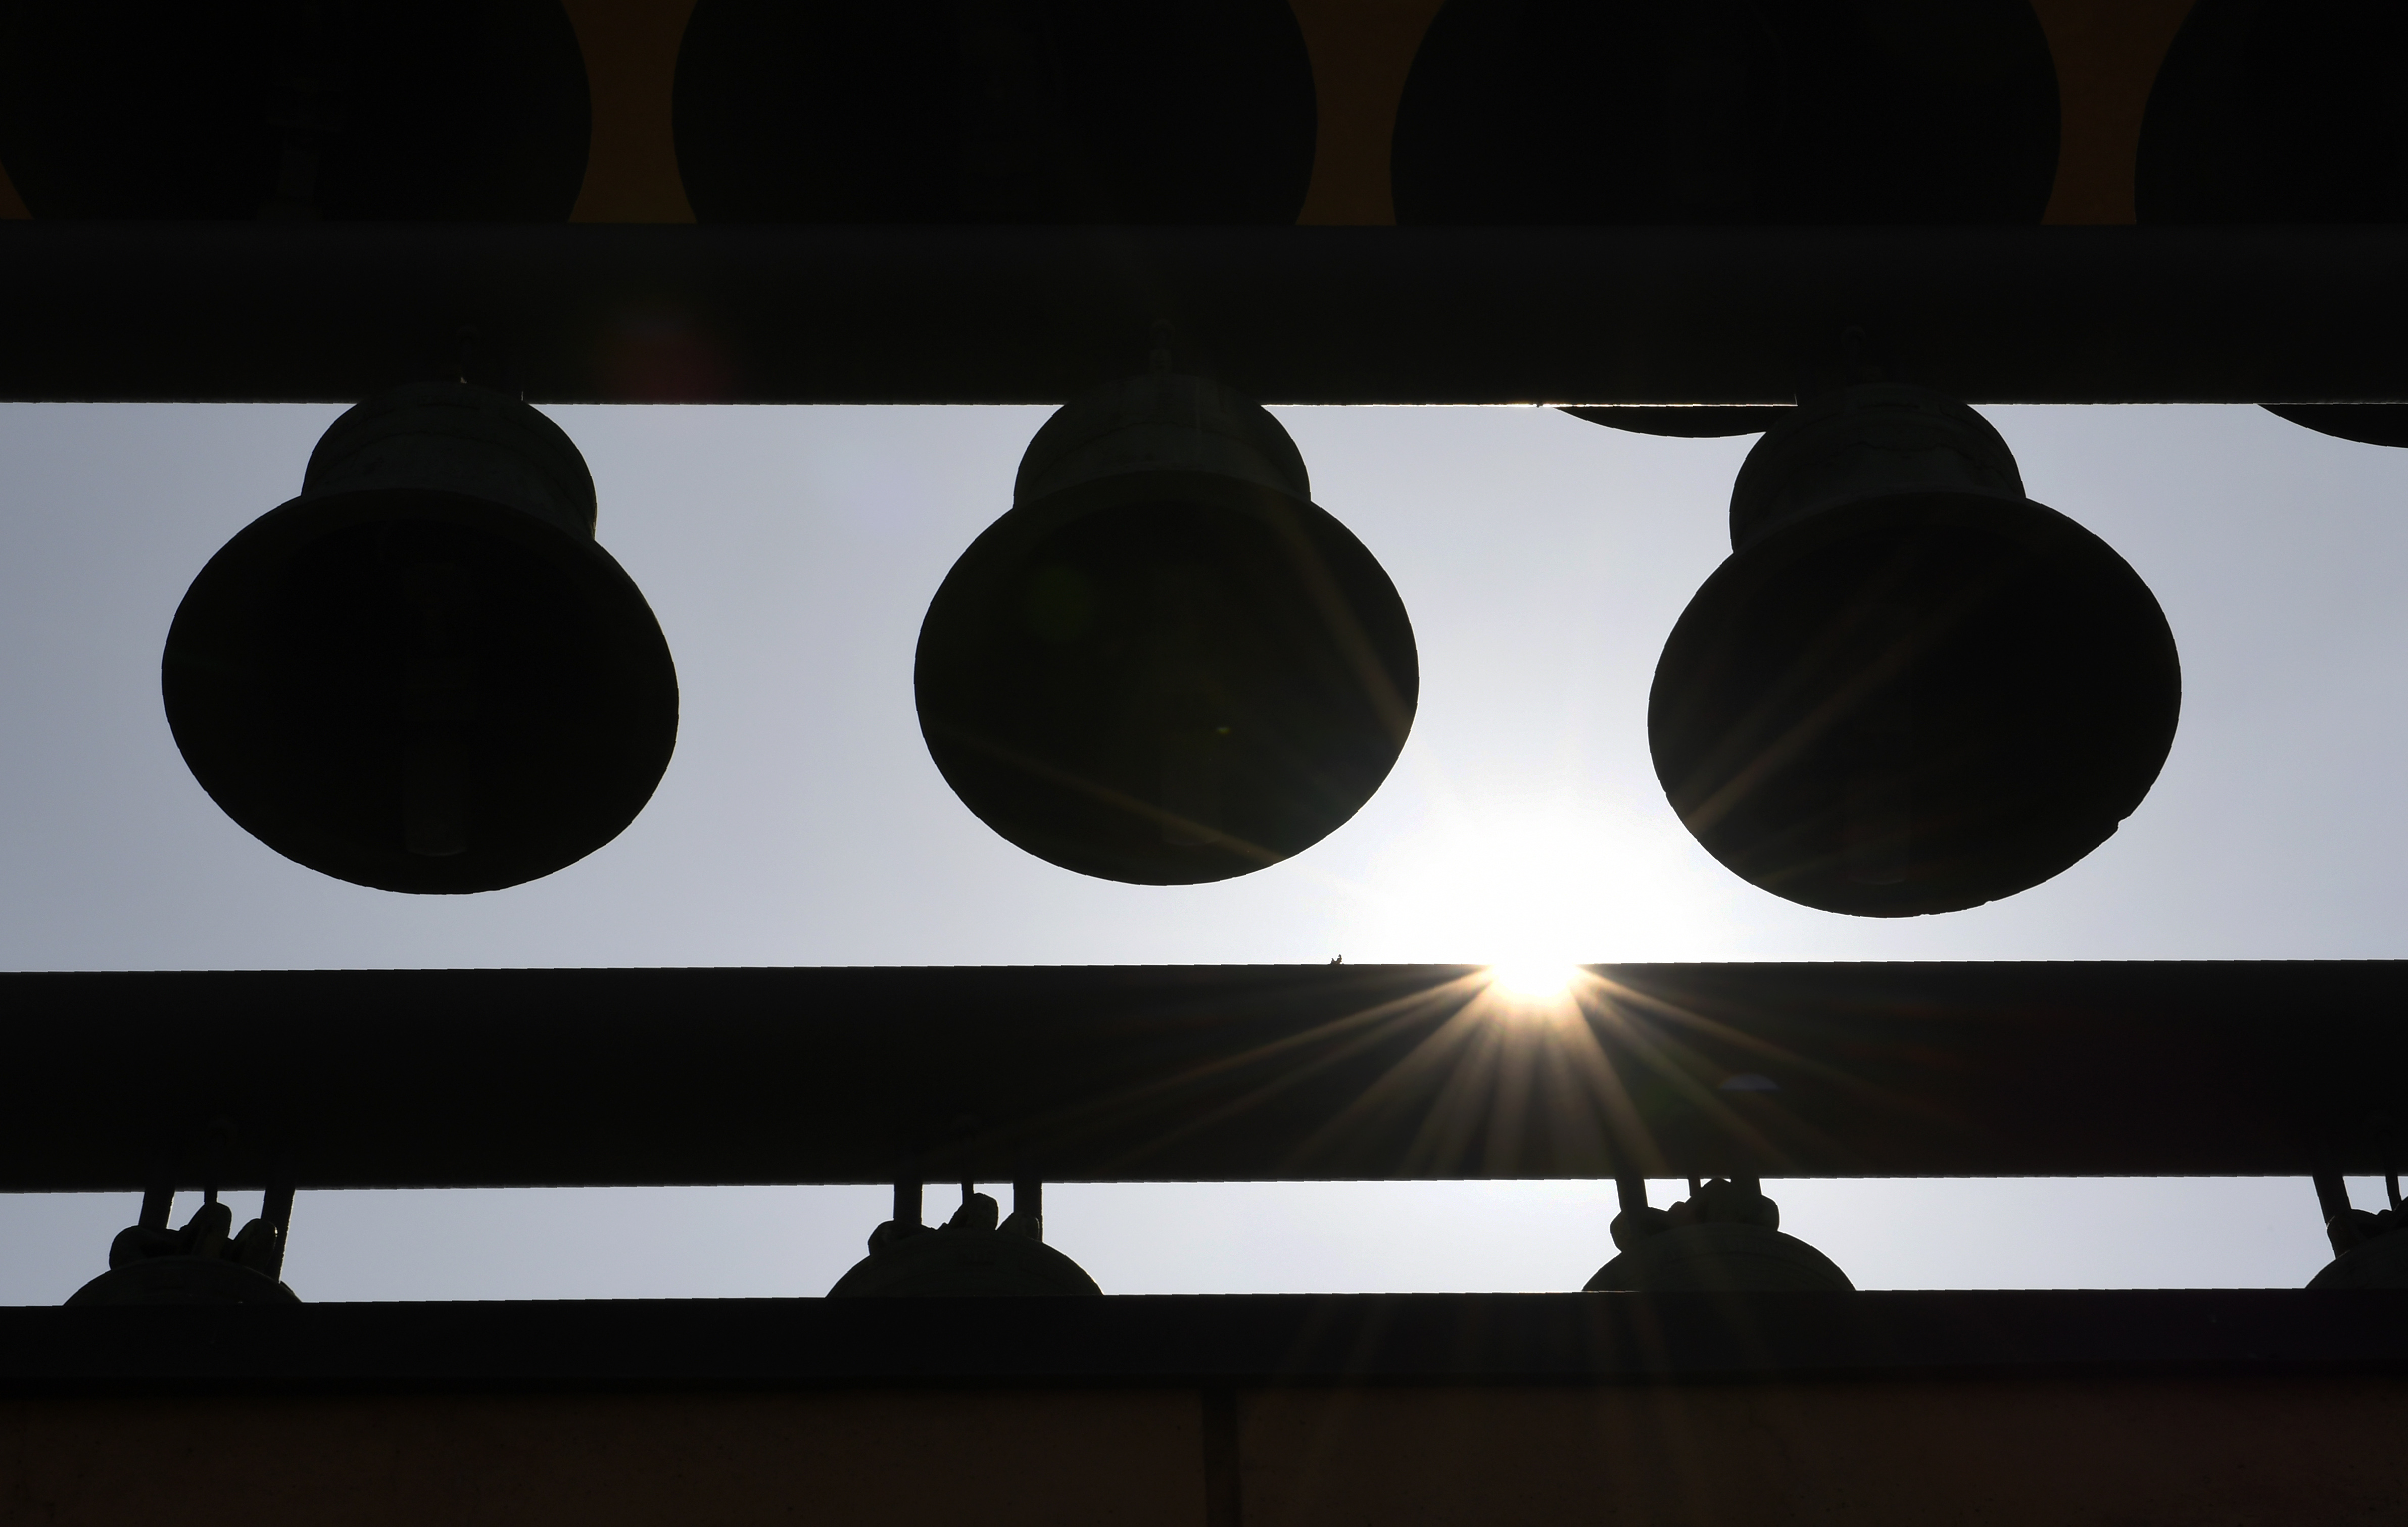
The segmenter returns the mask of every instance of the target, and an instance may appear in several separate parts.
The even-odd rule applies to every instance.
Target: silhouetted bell
[[[610,840],[640,812],[667,765],[676,735],[678,695],[673,664],[655,620],[634,582],[595,541],[595,492],[581,457],[557,426],[523,402],[478,387],[435,384],[402,387],[359,405],[336,421],[312,453],[300,495],[243,529],[199,573],[173,621],[162,668],[166,712],[178,744],[197,779],[230,817],[280,853],[329,875],[383,890],[423,892],[482,892],[532,880],[571,863]]]
[[[1623,1186],[1625,1205],[1610,1230],[1619,1253],[1591,1278],[1583,1292],[1851,1292],[1854,1287],[1843,1272],[1813,1246],[1780,1232],[1778,1206],[1761,1192],[1756,1179],[1716,1179],[1694,1185],[1690,1198],[1661,1211],[1645,1206],[1643,1184]]]
[[[829,1291],[829,1297],[879,1296],[1096,1296],[1102,1292],[1092,1277],[1070,1258],[1043,1243],[1041,1204],[1034,1183],[1016,1187],[1013,1215],[998,1223],[998,1206],[994,1199],[965,1185],[962,1206],[944,1225],[932,1228],[900,1217],[880,1224],[868,1239],[868,1256],[850,1269]]]
[[[2105,840],[2148,792],[2170,749],[2180,707],[2180,661],[2167,621],[2145,584],[2110,547],[2067,518],[2025,497],[2014,456],[1976,412],[1921,388],[1887,382],[1849,387],[1771,429],[1745,459],[1730,504],[1733,553],[1707,581],[1674,627],[1657,667],[1648,710],[1656,775],[1684,823],[1718,860],[1748,881],[1790,900],[1834,912],[1899,917],[1959,909],[2019,892],[2058,874]]]
[[[1417,655],[1406,610],[1378,563],[1340,523],[1310,502],[1306,471],[1293,442],[1269,413],[1210,380],[1160,369],[1070,403],[1040,428],[1021,463],[1012,507],[963,553],[932,601],[920,635],[914,683],[923,731],[938,767],[966,805],[997,833],[1034,854],[1078,872],[1137,884],[1195,883],[1240,876],[1300,852],[1346,821],[1380,786],[1403,747],[1418,695]]]
[[[2408,407],[2389,404],[2265,405],[2266,409],[2288,421],[2337,438],[2392,448],[2408,448]]]
[[[1673,438],[1713,438],[1766,432],[1793,415],[1794,406],[1707,405],[1694,406],[1607,405],[1603,406],[1567,406],[1561,411],[1584,421],[1632,433]]]
[[[272,1192],[266,1212],[234,1234],[230,1209],[212,1192],[181,1231],[166,1228],[167,1197],[157,1195],[146,1200],[143,1221],[118,1234],[110,1247],[109,1270],[84,1284],[66,1302],[67,1306],[143,1305],[294,1304],[298,1297],[280,1278],[291,1200],[289,1191],[281,1198],[281,1219]]]
[[[2358,1220],[2344,1229],[2328,1228],[2336,1249],[2335,1260],[2321,1270],[2307,1286],[2314,1289],[2408,1289],[2408,1217],[2396,1209],[2373,1213],[2355,1210]]]
[[[2311,1289],[2408,1289],[2408,1210],[2401,1206],[2397,1174],[2386,1178],[2390,1206],[2375,1212],[2350,1207],[2344,1178],[2333,1175],[2317,1177],[2316,1187],[2328,1211],[2327,1234],[2335,1257],[2306,1285]]]

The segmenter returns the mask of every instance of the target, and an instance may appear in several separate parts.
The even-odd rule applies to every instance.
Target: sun
[[[1547,961],[1511,961],[1487,966],[1488,985],[1500,995],[1522,1003],[1536,1004],[1560,1003],[1570,997],[1587,973],[1578,964]]]

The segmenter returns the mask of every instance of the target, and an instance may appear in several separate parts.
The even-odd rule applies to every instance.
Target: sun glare
[[[1525,1003],[1540,1004],[1557,1003],[1569,997],[1586,973],[1578,965],[1563,963],[1527,961],[1501,963],[1488,967],[1489,985],[1501,995]]]

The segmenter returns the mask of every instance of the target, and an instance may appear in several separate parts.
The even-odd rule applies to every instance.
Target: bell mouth
[[[1348,821],[1386,778],[1409,733],[1418,692],[1417,652],[1402,602],[1374,557],[1334,516],[1290,493],[1205,470],[1104,475],[1022,503],[992,524],[949,571],[924,621],[914,669],[919,716],[931,756],[964,805],[1007,840],[1065,869],[1129,884],[1195,884],[1242,876],[1303,851]]]
[[[163,696],[175,740],[200,784],[232,819],[280,853],[316,871],[375,889],[419,893],[466,893],[513,886],[562,869],[614,838],[649,801],[674,748],[678,706],[674,667],[655,618],[627,574],[592,539],[544,516],[481,497],[437,490],[389,487],[308,492],[262,517],[225,544],[194,581],[172,623],[162,667]]]
[[[1755,885],[1799,904],[1850,915],[1896,917],[1959,910],[2020,892],[2059,874],[2104,841],[2148,792],[2170,749],[2180,708],[2180,662],[2163,613],[2141,578],[2104,542],[2056,510],[2008,493],[1923,491],[1867,498],[1799,516],[1751,539],[1707,579],[1669,638],[1651,691],[1648,735],[1660,783],[1686,827],[1717,860]]]

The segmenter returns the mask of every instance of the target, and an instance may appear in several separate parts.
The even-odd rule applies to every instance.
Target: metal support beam
[[[2315,963],[1639,965],[1595,967],[1576,1016],[1525,1011],[1471,966],[1377,966],[142,973],[0,976],[0,1041],[22,1087],[0,1119],[0,1191],[145,1191],[186,1140],[209,1137],[220,1186],[377,1187],[842,1182],[896,1184],[896,1216],[911,1218],[918,1181],[2380,1173],[2393,1168],[2378,1129],[2408,1068],[2408,962]]]
[[[1182,359],[1265,401],[1308,403],[1753,403],[1788,401],[1812,358],[1849,324],[1867,327],[1915,378],[1971,402],[2389,402],[2408,400],[2408,228],[1520,229],[1204,229],[24,224],[0,225],[0,284],[17,296],[0,362],[0,399],[346,402],[396,382],[456,375],[464,326],[478,330],[479,364],[535,402],[1052,403],[1142,364],[1154,323],[1170,322]]]
[[[2140,1522],[2392,1520],[2408,1488],[2408,1332],[2395,1295],[2207,1291],[1706,1295],[1606,1294],[489,1302],[0,1311],[0,1487],[22,1519],[65,1524],[180,1520],[474,1527],[695,1521],[854,1520],[896,1527],[1147,1522],[1521,1527],[1842,1520],[1860,1527],[1962,1527],[2003,1521],[2114,1527]]]
[[[130,1309],[106,1320],[53,1306],[0,1307],[0,1394],[394,1389],[467,1395],[541,1388],[710,1391],[890,1387],[1455,1383],[1540,1385],[1987,1377],[2359,1374],[2370,1378],[2408,1375],[2408,1307],[2393,1293],[2326,1294],[2289,1290],[2201,1291],[1888,1291],[1843,1294],[1380,1294],[1185,1295],[1015,1301],[1008,1320],[984,1299],[746,1299],[344,1303]],[[1599,1258],[1612,1254],[1598,1226]]]

